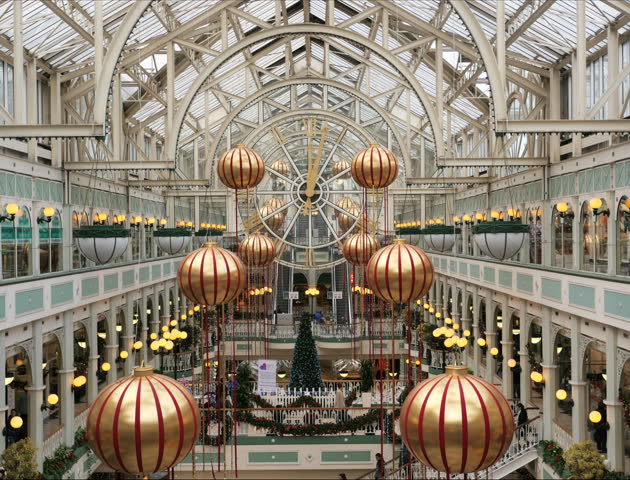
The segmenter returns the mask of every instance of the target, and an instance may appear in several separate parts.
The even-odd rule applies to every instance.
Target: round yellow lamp
[[[591,411],[589,414],[589,420],[593,423],[598,423],[602,420],[602,416],[600,412],[595,410],[596,411]]]
[[[163,338],[167,340],[171,339],[171,333],[167,331],[163,333]]]
[[[447,338],[444,342],[444,346],[447,348],[449,348],[453,346],[453,341],[449,338]]]
[[[199,305],[195,305],[193,309],[195,311],[193,312],[197,312],[200,311],[200,307]]]
[[[515,359],[509,359],[507,362],[508,367],[513,368],[517,365],[517,363]]]
[[[453,323],[453,328],[454,330],[458,330],[460,329],[460,325],[455,323],[454,325]]]
[[[177,322],[178,324],[177,320],[171,320],[170,325],[174,327],[177,326]]]
[[[486,340],[482,338],[480,338],[477,340],[477,344],[481,347],[487,346],[486,345]]]
[[[543,378],[543,375],[539,372],[533,371],[530,376],[531,380],[537,383],[538,383],[542,382]]]
[[[423,303],[423,308],[426,310],[428,310],[430,306],[429,304],[425,303],[424,305]]]
[[[159,347],[165,347],[167,340],[164,338],[162,338],[157,342]]]
[[[150,345],[150,349],[153,351],[156,351],[159,347],[159,342],[154,340]]]
[[[50,218],[54,216],[55,210],[54,208],[50,207],[45,207],[43,213],[46,218]]]
[[[430,311],[428,312],[432,314],[436,311],[435,310],[433,307],[429,307],[428,311]]]
[[[465,337],[469,337],[471,334],[470,330],[464,330],[464,332],[463,333]]]
[[[174,348],[174,344],[173,341],[169,340],[167,340],[165,346],[166,349],[168,350],[172,350]]]
[[[15,429],[19,429],[21,428],[23,424],[23,420],[21,417],[17,416],[13,416],[10,421],[10,426]]]
[[[500,215],[498,211],[492,211],[491,214],[491,218],[495,220],[499,219]]]
[[[494,356],[498,355],[499,351],[497,347],[494,347],[490,349],[490,353],[493,357]]]
[[[447,329],[445,335],[448,338],[450,338],[454,336],[454,330],[450,329]]]
[[[598,197],[594,197],[596,198],[592,198],[589,202],[589,206],[593,209],[595,210],[601,208],[603,204],[602,199]]]
[[[465,338],[459,338],[458,342],[457,340],[457,344],[460,348],[464,348],[468,343],[468,340]]]
[[[58,395],[54,394],[49,394],[47,400],[49,405],[55,405],[59,402],[59,398]]]
[[[182,339],[186,339],[188,337],[188,333],[186,331],[182,331],[180,334],[180,338]]]
[[[567,398],[567,394],[566,390],[562,389],[558,389],[555,394],[557,399],[563,401],[561,400],[565,400]]]
[[[453,323],[451,318],[447,318],[449,317],[445,318],[445,322],[448,326],[449,325]]]
[[[435,314],[436,318],[441,318],[442,316],[443,315],[439,312],[438,312],[436,313]]]
[[[437,338],[438,337],[441,335],[440,328],[437,328],[433,330],[432,335]]]
[[[137,350],[141,349],[143,345],[143,342],[141,341],[137,341],[133,344],[133,348]]]
[[[556,210],[560,213],[566,213],[568,210],[568,204],[565,202],[559,202],[556,206]]]
[[[101,370],[105,372],[109,371],[111,368],[111,367],[110,363],[106,362],[103,362],[101,366]]]
[[[157,338],[157,334],[154,332],[150,334],[150,339],[152,340],[156,340]]]
[[[169,330],[168,326],[162,326],[162,329],[161,327],[162,332],[167,332]]]
[[[127,351],[124,350],[120,352],[120,358],[124,359],[128,358],[128,354],[129,355]]]
[[[180,319],[183,320],[181,321],[186,320],[187,316],[186,314],[182,314],[180,317]]]

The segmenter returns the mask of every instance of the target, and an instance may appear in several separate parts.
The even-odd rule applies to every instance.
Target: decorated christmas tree
[[[313,338],[309,318],[305,316],[301,320],[299,331],[294,350],[290,381],[289,387],[293,389],[307,389],[312,390],[324,387],[321,377],[321,368],[315,342]]]

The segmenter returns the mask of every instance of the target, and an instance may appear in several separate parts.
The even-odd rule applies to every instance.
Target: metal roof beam
[[[103,124],[80,124],[50,125],[32,125],[14,124],[12,125],[4,125],[0,126],[0,138],[61,138],[104,137],[106,132]]]
[[[207,179],[158,179],[154,180],[129,180],[128,185],[132,187],[203,187],[210,188],[210,181]]]
[[[516,166],[538,167],[547,165],[549,160],[547,157],[497,158],[478,157],[464,158],[450,158],[442,157],[437,159],[437,164],[438,168],[459,167],[493,167]]]
[[[175,170],[175,164],[171,162],[151,161],[98,161],[94,162],[84,161],[79,162],[64,162],[64,170],[75,171],[111,170]]]
[[[458,184],[485,184],[497,179],[493,177],[420,177],[415,178],[407,178],[405,182],[409,185],[435,185]]]
[[[561,119],[559,120],[516,120],[502,121],[498,122],[497,133],[547,134],[552,133],[626,133],[630,132],[630,120],[571,120]]]

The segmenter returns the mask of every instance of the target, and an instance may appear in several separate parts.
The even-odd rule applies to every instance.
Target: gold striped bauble
[[[86,428],[89,445],[98,457],[109,467],[115,471],[141,475],[164,471],[178,464],[189,454],[199,436],[200,416],[197,404],[190,392],[178,382],[166,376],[154,374],[152,367],[136,367],[133,375],[121,379],[105,387],[96,398],[89,410]]]
[[[343,254],[346,260],[350,263],[357,266],[366,265],[369,261],[371,257],[379,248],[379,243],[377,239],[371,235],[366,233],[357,233],[348,237],[344,243],[343,248]]]
[[[239,189],[253,188],[261,182],[265,174],[265,164],[261,157],[257,152],[242,145],[237,145],[236,147],[229,150],[219,159],[217,166],[217,171],[219,178],[223,184],[230,188],[238,190]]]
[[[395,239],[391,245],[382,248],[372,255],[366,269],[368,285],[378,297],[387,302],[404,303],[412,302],[424,296],[428,291],[434,279],[434,267],[428,256],[419,248],[408,244],[402,239]]]
[[[264,221],[269,229],[273,230],[273,231],[282,229],[284,223],[285,217],[285,213],[284,211],[274,214],[273,213],[279,208],[275,208],[270,204],[266,204],[261,207],[259,212],[261,219],[267,217]],[[281,203],[284,204],[284,202]]]
[[[488,468],[502,457],[509,447],[513,437],[514,427],[513,415],[507,400],[496,387],[479,377],[467,374],[468,366],[447,366],[444,374],[423,381],[410,391],[402,406],[400,414],[400,430],[403,441],[414,456],[423,464],[436,470],[450,474],[467,473],[479,471]]]
[[[363,149],[356,154],[352,162],[351,169],[352,178],[360,185],[365,188],[384,188],[390,185],[396,178],[398,174],[398,163],[393,153],[377,144],[372,144],[367,148]]]
[[[219,247],[213,242],[207,242],[200,248],[187,255],[180,265],[177,278],[180,291],[193,303],[199,305],[220,305],[231,302],[245,286],[247,279],[245,267],[237,255],[228,250]]]
[[[282,199],[278,197],[274,196],[265,201],[263,205],[266,206],[270,207],[272,211],[273,211],[277,210],[281,208],[285,205],[285,201]],[[285,211],[279,213],[283,215],[284,216],[285,215]]]
[[[289,166],[285,161],[281,160],[277,160],[270,165],[271,174],[277,174],[282,175],[286,177],[290,175],[291,171],[290,167]]]
[[[352,217],[358,217],[361,211],[358,203],[349,197],[345,197],[338,201],[336,205],[341,209],[349,213],[347,215],[338,211],[336,212],[338,223],[339,229],[345,232],[351,229],[357,220]]]
[[[343,173],[339,178],[347,178],[349,175],[350,164],[346,159],[342,159],[332,164],[331,170],[334,177]]]
[[[238,251],[240,257],[245,264],[251,267],[263,267],[272,263],[275,257],[276,249],[273,241],[268,237],[259,233],[253,233],[242,240],[239,246]]]

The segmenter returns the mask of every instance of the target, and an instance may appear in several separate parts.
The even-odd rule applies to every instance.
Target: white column
[[[479,291],[478,293],[479,288],[476,285],[473,290],[473,325],[472,323],[474,341],[473,350],[473,373],[478,376],[480,372],[480,361],[482,352],[480,348],[476,342],[480,338],[479,321]]]
[[[574,95],[574,105],[575,109],[573,119],[582,120],[586,118],[586,37],[585,29],[586,25],[586,2],[576,2],[577,18],[577,42],[575,54],[575,60],[572,75],[572,82],[575,86]],[[576,157],[581,154],[582,134],[577,134],[573,136],[573,153]]]
[[[6,360],[5,337],[5,332],[0,330],[0,379],[6,378]],[[0,388],[0,433],[6,426],[5,419],[6,421],[5,415],[8,409],[6,394],[6,388]],[[6,439],[0,439],[0,456],[5,448]]]
[[[43,381],[43,371],[42,367],[43,359],[43,348],[42,321],[38,320],[31,323],[32,347],[29,357],[32,377],[31,383],[28,387],[28,434],[34,445],[39,446],[43,445],[43,417],[41,407],[43,400],[43,392],[45,388]],[[38,469],[41,471],[43,464],[43,452],[39,447],[36,454]]]
[[[97,314],[93,304],[89,306],[90,314],[87,324],[87,331],[89,352],[87,370],[87,398],[88,404],[92,404],[96,398],[98,391],[98,382],[97,375],[99,354],[98,353],[98,335],[97,337],[98,319]],[[112,364],[112,369],[114,369],[116,365]]]
[[[552,317],[551,308],[546,306],[542,306],[542,352],[543,356],[542,360],[543,376],[545,384],[543,388],[543,438],[550,441],[553,437],[553,421],[557,416],[557,402],[555,394],[558,387],[557,370],[557,365],[555,365],[555,343],[551,341],[553,338]]]
[[[13,0],[13,25],[14,35],[13,46],[14,68],[14,83],[13,87],[14,103],[14,119],[17,124],[25,124],[25,100],[24,63],[23,37],[22,26],[22,0]]]
[[[486,340],[487,344],[486,357],[486,380],[494,385],[495,380],[496,364],[496,357],[490,354],[490,352],[493,347],[498,347],[496,327],[496,322],[494,313],[493,296],[493,291],[490,289],[485,289],[486,319]]]
[[[75,416],[74,401],[74,395],[72,389],[72,384],[74,376],[74,338],[73,315],[73,311],[67,311],[63,313],[63,345],[61,345],[62,355],[62,369],[59,370],[59,392],[61,415],[60,420],[64,427],[63,441],[67,446],[72,446],[74,442],[74,420]],[[87,382],[97,382],[96,376],[92,377],[87,377]]]
[[[519,337],[519,365],[521,370],[520,377],[520,399],[522,404],[526,406],[528,405],[530,398],[530,370],[529,359],[527,351],[527,347],[529,332],[529,323],[527,320],[527,300],[521,298],[520,303],[519,314],[521,330]]]
[[[561,79],[560,70],[557,68],[549,68],[549,95],[548,99],[549,105],[549,118],[553,120],[559,120],[561,113]],[[551,163],[558,163],[560,160],[560,134],[549,134],[549,155]]]
[[[28,117],[28,125],[37,125],[38,96],[37,93],[37,60],[34,54],[27,64],[27,85],[26,85],[28,93],[27,97],[28,101],[27,109]],[[28,141],[27,151],[29,160],[33,162],[37,161],[37,138],[30,138]]]
[[[108,327],[107,330],[107,345],[105,345],[105,359],[111,366],[110,370],[107,373],[107,383],[110,384],[114,382],[118,377],[116,360],[117,360],[119,348],[116,329],[117,305],[112,297],[110,301],[110,310],[107,322]]]
[[[586,384],[583,373],[583,357],[580,346],[580,333],[581,319],[573,316],[571,318],[571,382],[570,380],[572,397],[574,403],[572,411],[572,433],[574,442],[579,442],[586,441],[588,437],[586,426],[587,411]]]
[[[511,315],[509,311],[508,294],[503,295],[501,310],[502,312],[502,327],[501,350],[503,359],[502,362],[502,391],[507,398],[513,398],[513,374],[512,370],[508,365],[508,360],[512,358],[513,352],[513,347],[512,332],[513,326],[511,320]]]
[[[608,87],[610,88],[614,82],[619,72],[619,37],[617,27],[610,25],[608,27],[608,47],[607,51],[608,61]],[[621,99],[619,93],[619,88],[617,87],[609,98],[607,106],[607,119],[619,119],[621,112],[620,113]]]
[[[133,321],[133,302],[130,294],[127,294],[125,300],[125,318],[124,323],[122,326],[123,330],[123,334],[121,337],[121,348],[127,351],[129,355],[123,364],[123,372],[124,376],[130,376],[135,363],[135,351],[133,347],[134,340]]]
[[[607,438],[607,455],[610,471],[616,471],[623,472],[625,460],[624,451],[624,439],[623,435],[624,427],[624,418],[623,405],[619,398],[619,389],[620,377],[618,373],[620,370],[617,360],[617,343],[618,329],[609,325],[606,328],[606,370],[607,374],[606,387],[606,398],[604,402],[606,406],[607,421],[610,426]]]

